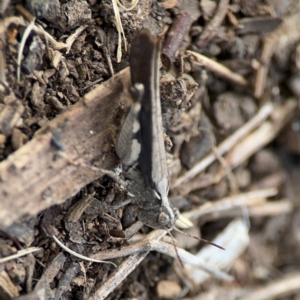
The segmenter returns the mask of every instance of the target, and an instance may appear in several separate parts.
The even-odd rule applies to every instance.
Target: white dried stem
[[[211,164],[215,161],[218,156],[222,156],[230,150],[242,139],[246,136],[257,127],[261,125],[265,119],[269,116],[274,109],[272,102],[267,102],[257,113],[256,115],[230,136],[216,147],[216,149],[209,154],[200,161],[191,169],[182,176],[177,179],[172,187],[176,187],[190,180],[203,171]]]
[[[219,249],[211,246],[206,246],[196,254],[194,256],[195,263],[200,262],[205,264],[217,270],[228,270],[236,259],[238,257],[245,251],[249,243],[248,227],[242,219],[236,219],[229,224],[217,237],[213,242],[225,248],[225,252]],[[199,288],[199,285],[211,277],[208,273],[184,263],[184,270],[177,266],[177,274],[180,275],[188,287],[192,288],[196,286]]]
[[[191,220],[197,219],[211,213],[216,213],[224,211],[231,210],[237,207],[248,207],[260,205],[265,204],[266,198],[274,196],[277,194],[277,189],[273,188],[268,188],[270,189],[265,189],[243,193],[229,197],[224,198],[213,202],[208,202],[201,206],[188,212],[183,213],[182,215],[187,218]]]
[[[187,51],[187,54],[192,58],[194,63],[202,66],[214,72],[219,74],[233,82],[243,86],[247,86],[248,84],[247,80],[242,76],[236,73],[235,73],[228,68],[221,64],[199,53],[192,51]]]

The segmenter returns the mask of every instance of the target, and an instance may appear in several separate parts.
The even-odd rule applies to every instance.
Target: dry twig
[[[176,258],[176,252],[174,248],[174,245],[159,241],[167,232],[163,230],[155,230],[148,235],[145,239],[131,246],[123,247],[121,252],[118,250],[110,250],[102,251],[91,256],[93,258],[114,258],[128,255],[132,255],[121,264],[118,268],[104,284],[100,288],[95,294],[94,297],[99,297],[99,299],[103,299],[114,290],[116,286],[126,278],[146,256],[151,251],[157,251]],[[181,260],[190,265],[194,266],[195,268],[199,268],[209,275],[222,280],[231,281],[232,277],[216,268],[212,268],[206,263],[200,259],[196,259],[196,257],[183,249],[177,247],[178,254]]]
[[[122,41],[122,37],[123,35],[124,45],[125,51],[127,51],[127,42],[122,24],[120,16],[119,8],[118,7],[117,2],[116,0],[112,0],[113,8],[115,16],[116,22],[116,26],[118,33],[118,41],[117,58],[117,62],[120,62],[122,57],[122,44],[121,46]]]
[[[197,41],[197,45],[199,48],[204,47],[208,44],[208,43],[215,35],[217,31],[217,29],[221,24],[225,17],[227,13],[228,8],[229,0],[221,0],[217,8],[215,15],[205,27],[200,37],[199,41]]]
[[[184,38],[189,30],[193,20],[189,14],[185,13],[186,14],[180,15],[174,20],[174,21],[164,41],[163,47],[162,50],[162,62],[165,66],[170,67],[171,63],[173,63],[175,60],[178,50],[182,44]]]
[[[33,19],[28,25],[25,30],[23,35],[22,38],[19,49],[18,53],[17,62],[17,78],[18,82],[20,81],[21,63],[22,56],[26,41],[32,30],[34,26],[35,20],[35,18],[33,18]]]
[[[141,241],[136,243],[129,246],[123,247],[121,252],[117,249],[106,250],[93,254],[90,258],[97,259],[111,259],[131,255],[142,252],[147,251],[156,251],[172,257],[177,259],[177,255],[175,250],[174,245],[161,241],[157,240],[156,237],[161,230],[157,230],[150,233],[146,238]],[[185,263],[209,273],[214,277],[221,280],[231,280],[232,278],[227,274],[219,271],[200,261],[195,260],[195,256],[181,248],[177,247],[177,251],[180,258]]]
[[[279,279],[270,283],[251,292],[247,295],[239,299],[242,300],[267,300],[278,299],[282,297],[286,297],[300,292],[300,274],[299,272],[297,273],[288,274],[285,278]]]
[[[77,37],[87,28],[87,25],[83,25],[76,29],[74,33],[69,36],[65,43],[63,42],[59,42],[54,39],[52,35],[51,35],[40,26],[36,25],[33,25],[32,29],[42,38],[47,40],[51,45],[54,50],[61,50],[66,48],[67,52],[71,49],[72,45]],[[10,25],[13,24],[26,27],[29,24],[23,19],[24,18],[12,16],[14,17],[8,17],[3,20],[0,27],[0,33],[5,32]]]
[[[218,270],[226,270],[230,267],[237,257],[241,255],[247,247],[249,243],[248,227],[246,226],[245,222],[239,219],[236,219],[229,224],[213,241],[215,243],[223,246],[226,250],[221,252],[219,249],[210,246],[206,246],[196,254],[194,256],[195,262],[200,262],[204,263],[209,266]],[[181,277],[187,285],[189,287],[192,289],[199,289],[200,284],[212,276],[206,272],[205,272],[190,265],[185,264],[183,272],[177,267],[176,270],[178,275],[182,274]]]
[[[225,140],[213,151],[198,163],[191,169],[182,176],[177,179],[172,187],[178,187],[179,185],[184,183],[196,176],[216,160],[217,156],[222,156],[236,145],[239,141],[250,133],[254,129],[260,125],[271,113],[274,109],[273,105],[269,101],[258,111],[256,115],[230,136]]]
[[[142,262],[144,258],[148,255],[149,251],[137,253],[124,260],[120,266],[113,272],[109,278],[93,295],[88,298],[88,300],[101,299],[105,299],[105,297],[111,293],[129,274]],[[151,233],[151,237],[158,240],[162,238],[166,233],[166,231],[160,230],[156,230]]]
[[[26,249],[21,250],[14,254],[6,257],[0,258],[0,263],[3,263],[7,261],[21,257],[30,253],[37,252],[37,251],[41,251],[43,249],[41,248],[35,247],[31,247]]]
[[[94,262],[98,263],[111,264],[115,267],[117,267],[113,262],[107,261],[103,261],[95,259],[88,257],[82,256],[84,255],[79,254],[72,250],[67,247],[54,236],[52,236],[52,237],[59,246],[69,253],[74,256],[82,259],[87,261]]]
[[[264,39],[263,48],[261,53],[260,62],[261,63],[257,71],[255,83],[255,87],[254,94],[256,98],[261,98],[265,90],[266,83],[267,79],[267,75],[269,70],[269,64],[273,55],[276,50],[282,52],[286,52],[290,45],[296,43],[300,38],[300,32],[298,29],[300,25],[300,13],[298,10],[296,13],[284,18],[282,23],[277,27],[277,29],[267,35]]]
[[[208,202],[198,208],[192,210],[188,212],[183,213],[183,216],[191,220],[193,220],[204,216],[205,215],[213,213],[218,213],[227,210],[231,210],[237,207],[248,207],[260,205],[264,204],[266,198],[274,196],[277,194],[277,189],[271,188],[270,189],[258,190],[240,194],[212,202]]]
[[[232,169],[236,167],[245,161],[250,157],[272,141],[278,134],[280,130],[284,127],[291,118],[297,106],[297,100],[292,98],[290,99],[286,99],[283,104],[275,108],[271,116],[271,120],[266,121],[257,129],[247,136],[234,147],[229,154],[226,160],[228,165]]]
[[[283,199],[271,202],[267,202],[262,205],[257,206],[249,207],[248,212],[250,217],[264,217],[266,216],[271,217],[273,216],[284,215],[292,212],[293,208],[293,206],[292,202],[288,199]]]
[[[247,86],[248,84],[247,80],[242,76],[238,74],[233,72],[228,68],[217,62],[199,53],[192,51],[188,51],[185,53],[191,57],[193,62],[210,70],[211,71],[216,73],[228,79],[229,80],[242,86]]]
[[[244,162],[250,157],[273,140],[277,135],[280,130],[284,127],[291,118],[295,108],[297,107],[297,103],[295,99],[287,99],[282,105],[275,108],[272,115],[272,121],[265,121],[260,127],[250,134],[248,130],[253,125],[257,122],[255,120],[263,121],[262,117],[268,115],[260,109],[259,113],[233,134],[219,145],[212,153],[208,155],[184,175],[176,180],[174,187],[176,187],[195,176],[202,171],[213,162],[216,157],[220,156],[226,152],[225,148],[227,151],[231,150],[226,159],[226,169],[221,166],[222,170],[218,176],[218,180],[228,174],[228,170],[232,170],[239,165]],[[249,134],[242,140],[240,139],[243,132]],[[266,106],[263,107],[270,113]]]

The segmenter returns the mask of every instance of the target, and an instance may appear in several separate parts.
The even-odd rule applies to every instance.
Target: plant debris
[[[1,1],[0,10],[0,299],[244,299],[296,299],[300,292],[299,185],[300,167],[299,110],[298,106],[300,69],[300,10],[299,1],[225,0],[216,1],[208,0],[126,1],[109,0],[95,1],[24,0],[20,1]],[[131,204],[133,196],[124,178],[115,146],[121,125],[131,104],[131,86],[128,57],[134,33],[145,27],[162,41],[160,89],[170,185],[169,201],[180,210],[182,224],[194,239],[175,232],[170,237],[165,230],[152,230],[137,220]],[[200,244],[200,238],[211,241],[226,249]]]

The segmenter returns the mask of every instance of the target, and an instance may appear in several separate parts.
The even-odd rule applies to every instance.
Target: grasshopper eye
[[[162,212],[159,215],[158,220],[159,224],[161,224],[163,226],[168,224],[169,222],[170,224],[170,218],[166,213]]]

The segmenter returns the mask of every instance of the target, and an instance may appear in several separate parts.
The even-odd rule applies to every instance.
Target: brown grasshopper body
[[[160,42],[153,38],[147,30],[142,30],[137,33],[132,42],[130,57],[130,66],[132,86],[132,93],[134,102],[122,126],[118,141],[116,148],[118,154],[123,164],[130,168],[126,175],[131,181],[127,190],[135,196],[135,201],[138,211],[138,217],[140,221],[153,228],[170,229],[174,227],[176,221],[179,217],[179,211],[170,204],[168,197],[169,185],[163,134],[159,85],[159,64]]]

